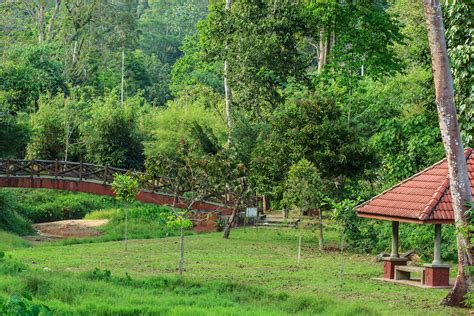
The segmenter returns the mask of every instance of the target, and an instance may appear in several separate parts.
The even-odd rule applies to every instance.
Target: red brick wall
[[[405,265],[408,263],[405,261],[391,261],[388,260],[384,261],[384,278],[389,279],[394,279],[395,277],[395,266],[400,265]]]
[[[426,267],[425,270],[425,285],[430,286],[449,286],[449,268],[431,267]]]

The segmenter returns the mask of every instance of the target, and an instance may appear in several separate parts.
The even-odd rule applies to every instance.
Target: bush
[[[109,208],[115,206],[115,200],[111,197],[94,195],[90,194],[66,191],[61,191],[42,189],[1,189],[8,197],[9,203],[16,211],[19,214],[35,223],[72,219],[82,219],[88,213],[94,210]]]
[[[18,212],[15,204],[10,201],[6,192],[0,192],[0,230],[3,230],[15,233],[21,235],[25,235],[33,233],[34,231],[29,220],[22,216]]]
[[[471,308],[474,307],[474,292],[472,291],[470,292],[469,292],[465,298],[466,306],[471,307]]]
[[[15,295],[11,296],[8,300],[4,301],[0,298],[0,314],[11,315],[26,315],[30,316],[43,315],[51,315],[51,310],[46,305],[42,304],[36,304],[32,302],[32,297],[24,293],[22,296]]]

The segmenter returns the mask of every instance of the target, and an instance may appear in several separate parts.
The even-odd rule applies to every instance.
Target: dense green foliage
[[[318,169],[311,163],[307,160],[303,158],[298,162],[290,167],[288,174],[288,178],[285,183],[285,190],[283,194],[283,202],[288,207],[296,207],[303,211],[309,210],[311,208],[320,208],[324,196],[323,189],[324,191],[323,184]]]
[[[0,2],[0,158],[61,159],[145,170],[151,181],[164,174],[163,189],[177,198],[184,196],[192,199],[211,198],[240,209],[255,203],[249,196],[266,195],[273,209],[300,204],[303,194],[298,180],[307,176],[296,171],[302,161],[314,177],[313,190],[318,202],[325,198],[340,206],[338,220],[344,230],[348,244],[354,250],[374,253],[387,249],[389,230],[387,223],[357,218],[348,204],[367,199],[444,157],[438,125],[422,4],[409,1],[293,1],[235,0],[227,10],[223,1],[187,0],[86,0],[53,2],[13,0]],[[0,195],[0,228],[25,235],[31,231],[30,223],[83,217],[91,211],[117,209],[112,199],[72,193],[30,192],[9,189]],[[465,145],[473,145],[472,79],[473,75],[472,10],[467,3],[443,3],[459,116]],[[426,258],[430,256],[432,231],[426,226],[402,225],[401,234],[402,247],[415,249]],[[160,221],[164,212],[145,208],[154,214],[145,229],[131,217],[130,235],[139,238],[159,237],[174,234]],[[122,212],[109,212],[91,214],[110,218],[101,240],[121,239]],[[454,259],[454,228],[445,228],[443,235],[444,259]],[[227,80],[232,103],[229,111],[225,110],[224,60],[228,66]],[[143,207],[132,202],[129,216],[134,216],[134,207]]]
[[[89,212],[94,210],[113,207],[115,203],[112,197],[99,196],[81,193],[49,190],[11,189],[2,189],[0,192],[4,200],[10,203],[8,210],[14,211],[19,215],[35,223],[59,220],[74,219],[81,219]]]
[[[10,195],[6,194],[6,192],[0,191],[0,231],[3,230],[12,232],[21,235],[25,235],[33,232],[30,221],[23,215],[21,209],[10,199]]]

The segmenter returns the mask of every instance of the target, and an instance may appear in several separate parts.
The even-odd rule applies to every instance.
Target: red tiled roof
[[[446,158],[407,179],[360,205],[356,209],[358,215],[363,217],[421,223],[454,223],[454,214],[451,202],[451,194],[449,188],[448,167]],[[468,174],[472,191],[474,192],[474,149],[469,148],[465,150],[465,155],[467,163]]]

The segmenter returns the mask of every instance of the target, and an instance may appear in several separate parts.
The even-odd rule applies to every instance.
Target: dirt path
[[[101,235],[102,233],[95,228],[106,224],[109,221],[106,219],[101,219],[99,220],[68,220],[44,223],[34,224],[33,227],[37,230],[38,234],[37,236],[30,236],[25,238],[31,241],[41,241],[58,239],[70,237],[92,237]]]

